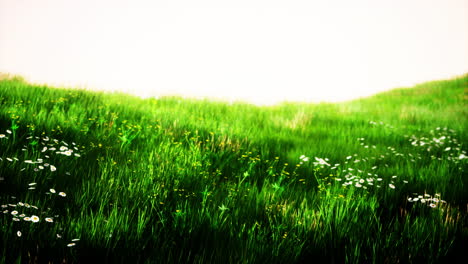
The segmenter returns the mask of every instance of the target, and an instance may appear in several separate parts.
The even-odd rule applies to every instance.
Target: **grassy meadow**
[[[410,88],[396,89],[370,97],[342,103],[288,103],[261,107],[243,103],[229,103],[171,97],[144,100],[125,94],[63,89],[31,84],[18,77],[4,78],[0,82],[0,263],[331,263],[447,263],[465,255],[468,243],[468,74],[454,79],[424,83]]]

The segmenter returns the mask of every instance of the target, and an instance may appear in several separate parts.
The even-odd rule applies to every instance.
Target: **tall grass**
[[[20,77],[0,80],[0,194],[1,216],[0,262],[69,262],[150,263],[161,262],[218,263],[297,263],[313,260],[318,262],[433,263],[453,260],[463,255],[463,246],[468,242],[467,207],[468,203],[467,152],[467,101],[468,75],[454,79],[426,83],[410,88],[397,89],[371,97],[338,104],[287,103],[268,107],[259,107],[243,103],[228,104],[221,102],[175,98],[141,99],[124,94],[110,94],[88,91],[60,89],[26,83]]]

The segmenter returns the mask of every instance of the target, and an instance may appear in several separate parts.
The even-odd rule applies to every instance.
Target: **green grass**
[[[246,104],[184,99],[172,97],[142,100],[128,95],[61,89],[29,84],[17,77],[0,79],[0,206],[0,263],[60,262],[73,263],[107,262],[112,263],[287,263],[319,262],[380,263],[432,263],[452,261],[465,254],[465,247],[468,242],[468,189],[467,126],[468,74],[454,79],[424,83],[411,88],[397,89],[370,97],[339,104],[288,103],[267,107]],[[39,222],[24,221],[34,215],[39,217]]]

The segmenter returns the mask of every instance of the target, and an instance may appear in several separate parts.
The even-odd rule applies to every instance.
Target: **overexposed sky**
[[[330,0],[324,1],[300,0],[120,0],[0,0],[0,72],[21,74],[30,81],[55,85],[111,90],[116,89],[144,96],[174,95],[212,97],[228,100],[244,100],[258,104],[270,104],[286,100],[301,101],[339,101],[368,95],[392,88],[468,73],[468,0]]]

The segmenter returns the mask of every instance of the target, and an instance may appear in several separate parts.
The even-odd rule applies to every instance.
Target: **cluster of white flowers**
[[[30,208],[35,210],[39,210],[40,209],[36,206],[28,204],[28,203],[19,202],[15,204],[0,205],[4,209],[3,213],[6,214],[10,213],[13,217],[12,220],[17,222],[18,221],[22,220],[24,221],[36,223],[40,221],[40,218],[36,215],[27,216],[25,213],[21,213],[17,210],[23,210],[28,209]],[[50,217],[46,217],[44,221],[52,223],[54,218]],[[7,207],[12,207],[16,209],[10,212],[9,211],[9,210],[4,208],[9,208]],[[21,209],[24,208],[26,209]]]
[[[408,180],[404,180],[404,176],[398,177],[397,175],[389,176],[383,176],[379,175],[379,171],[382,166],[385,170],[391,166],[385,160],[391,157],[401,158],[403,163],[410,162],[415,163],[419,160],[423,160],[427,156],[424,152],[439,149],[437,153],[444,155],[440,157],[431,156],[432,161],[433,159],[441,160],[446,159],[456,164],[462,162],[468,158],[467,152],[461,149],[461,145],[456,138],[456,131],[446,128],[437,128],[429,132],[430,137],[405,136],[413,146],[425,151],[423,152],[418,151],[414,152],[400,151],[393,147],[387,147],[385,151],[375,156],[365,157],[360,157],[356,154],[346,156],[344,163],[331,165],[328,159],[315,157],[314,166],[322,169],[328,166],[331,170],[335,171],[331,176],[343,186],[352,186],[358,188],[366,189],[369,187],[386,187],[390,189],[396,189],[399,183],[408,184]],[[357,140],[361,146],[367,149],[376,149],[377,145],[367,144],[365,138],[359,137]],[[386,128],[393,128],[393,126],[385,124],[382,122],[369,121],[370,124],[376,126],[383,126]],[[299,159],[301,160],[300,164],[308,158],[303,154]],[[421,201],[419,197],[414,197],[418,200]],[[423,199],[423,201],[428,201],[428,199]],[[462,169],[461,165],[458,169]],[[374,163],[379,161],[379,164]],[[415,200],[408,200],[412,202]]]
[[[315,157],[316,162],[313,162],[314,166],[321,166],[319,167],[328,166],[332,166],[327,162],[328,160],[328,158],[323,159],[321,158]],[[304,155],[299,156],[300,162],[299,164],[303,164],[304,162],[308,162],[310,158]]]
[[[318,166],[322,168],[325,166],[332,166],[326,161],[329,161],[329,159],[327,158],[324,159],[322,158],[315,157],[316,162],[313,162],[314,166]]]
[[[456,139],[457,134],[453,129],[444,128],[436,127],[438,128],[429,131],[426,135],[420,136],[412,135],[410,136],[406,135],[405,137],[409,138],[408,140],[414,148],[419,148],[427,152],[432,154],[430,159],[436,159],[441,161],[445,159],[454,163],[458,163],[462,160],[467,158],[467,152],[462,149],[462,144]]]
[[[302,155],[298,158],[301,160],[300,164],[303,164],[303,162],[308,162],[309,161],[309,157],[304,156],[306,155]]]
[[[52,194],[56,194],[57,193],[55,189],[51,188],[50,190],[49,188],[49,192]],[[66,197],[66,193],[64,192],[59,192],[58,195],[64,197]]]
[[[49,155],[57,154],[70,157],[71,156],[80,157],[78,146],[74,143],[70,146],[68,143],[47,137],[30,136],[25,139],[31,141],[21,149],[24,152],[29,153],[31,147],[41,146],[39,149],[39,153],[41,153],[42,157],[36,157],[33,159],[25,159],[23,164],[32,165],[35,172],[47,169],[51,172],[57,171],[57,167],[47,162],[47,159],[51,159]],[[45,215],[40,217],[39,216],[45,213],[49,210],[38,213],[39,207],[23,202],[19,202],[17,203],[13,203],[0,205],[3,214],[7,214],[12,217],[12,221],[17,222],[23,221],[26,222],[30,222],[34,224],[38,223],[42,220],[46,223],[55,223],[55,219],[60,215],[50,216]],[[67,197],[66,193],[62,191],[58,192],[54,188],[50,188],[46,194],[56,194],[62,197]],[[10,138],[6,135],[13,133],[8,129],[5,134],[0,134],[0,141]],[[38,185],[35,181],[28,184],[28,190],[35,190]],[[15,162],[20,160],[15,157],[6,157],[5,160],[9,162]],[[17,230],[16,233],[17,237],[22,237],[23,235],[22,230]],[[67,246],[74,246],[79,239],[74,239]],[[27,167],[21,168],[21,172],[27,169]],[[61,238],[61,234],[57,234],[57,238]],[[13,211],[8,210],[10,207],[14,209]],[[0,180],[4,180],[4,178],[0,176]],[[17,199],[13,195],[11,199]],[[35,149],[32,153],[37,153]],[[0,161],[4,161],[3,160],[0,156]],[[70,175],[67,171],[65,174]]]
[[[0,139],[8,139],[8,136],[4,134],[0,134]],[[12,134],[12,131],[10,130],[6,130],[7,135],[8,134]]]
[[[427,194],[427,193],[423,195],[418,195],[417,193],[413,193],[413,197],[408,197],[408,202],[413,203],[420,202],[418,203],[424,204],[432,208],[435,208],[441,204],[445,204],[447,202],[440,198],[440,194],[438,193],[437,193],[434,195]]]
[[[375,126],[382,126],[386,128],[393,129],[394,127],[392,125],[386,124],[385,123],[381,121],[378,122],[374,121],[369,121],[369,124]]]

